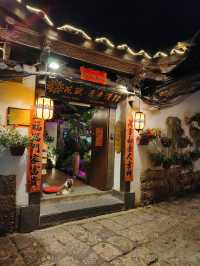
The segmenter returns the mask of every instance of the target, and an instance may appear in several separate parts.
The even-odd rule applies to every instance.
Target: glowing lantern
[[[52,99],[44,97],[39,97],[36,102],[36,114],[37,118],[43,119],[45,120],[52,119],[53,115],[54,104]]]
[[[134,124],[135,130],[140,131],[144,129],[145,123],[145,114],[142,112],[137,112],[135,113],[135,117]]]

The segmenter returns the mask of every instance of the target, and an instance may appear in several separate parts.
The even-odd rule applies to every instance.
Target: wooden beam
[[[53,53],[72,58],[88,63],[123,73],[133,75],[141,68],[140,64],[121,59],[107,54],[96,51],[92,49],[86,48],[67,42],[56,40],[47,39],[48,42],[51,48],[52,53]],[[20,27],[15,27],[11,30],[5,29],[0,28],[0,39],[13,43],[20,44],[20,45],[34,48],[38,49],[42,49],[44,43],[45,37],[36,32],[33,31],[26,28]]]

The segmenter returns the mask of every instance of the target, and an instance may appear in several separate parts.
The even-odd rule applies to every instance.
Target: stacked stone
[[[173,196],[177,196],[184,195],[196,191],[200,189],[200,171],[196,172],[182,173],[180,168],[174,168],[167,170],[159,169],[161,170],[156,170],[148,169],[141,178],[141,183],[142,203],[145,205],[155,202],[161,201]]]
[[[16,212],[16,176],[4,176],[0,175],[0,234],[3,233],[12,232],[15,230]]]

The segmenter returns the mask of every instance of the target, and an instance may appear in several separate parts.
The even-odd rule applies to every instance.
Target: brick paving
[[[147,265],[158,266],[200,266],[200,195],[195,195],[191,197],[158,204],[125,212],[103,216],[66,224],[27,234],[16,234],[0,238],[0,266],[21,266],[25,265],[58,266],[69,266],[100,265],[105,266],[110,265],[117,266],[143,266]]]

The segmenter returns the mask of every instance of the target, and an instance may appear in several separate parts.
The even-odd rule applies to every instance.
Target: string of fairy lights
[[[184,55],[187,50],[188,50],[189,44],[185,42],[178,42],[176,46],[167,53],[162,51],[158,51],[153,55],[150,54],[144,50],[135,51],[130,47],[126,44],[121,44],[116,46],[112,41],[105,37],[94,38],[94,42],[107,46],[107,48],[112,49],[116,49],[123,52],[127,53],[132,56],[141,56],[148,60],[161,58],[165,58],[171,55],[180,55],[178,56]],[[80,29],[68,24],[65,24],[65,25],[58,27],[57,26],[57,30],[66,31],[74,34],[79,35],[84,39],[88,41],[92,41],[93,40],[91,36],[89,36],[86,32],[81,29]],[[55,27],[55,26],[53,22],[49,16],[41,9],[34,7],[30,5],[26,5],[26,8],[31,12],[38,15],[42,15],[43,18],[46,23],[51,27]],[[23,4],[23,0],[16,0],[17,3]]]

